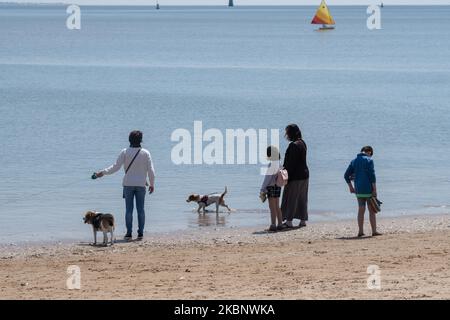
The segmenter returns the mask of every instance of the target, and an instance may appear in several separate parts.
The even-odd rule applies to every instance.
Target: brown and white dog
[[[111,245],[113,245],[114,239],[114,235],[115,223],[113,214],[104,213],[100,213],[91,211],[87,211],[83,220],[85,224],[91,224],[93,228],[94,240],[94,245],[98,244],[97,243],[97,231],[103,232],[103,245],[107,246],[108,238],[107,233],[109,232],[111,236]]]
[[[226,205],[224,201],[224,197],[227,193],[227,187],[225,187],[225,189],[223,193],[214,193],[207,195],[191,194],[186,201],[187,202],[197,202],[198,206],[198,210],[197,211],[199,214],[202,209],[204,214],[206,211],[206,207],[214,203],[216,206],[216,214],[218,214],[219,210],[219,206],[221,206],[225,207],[230,211],[232,210]]]

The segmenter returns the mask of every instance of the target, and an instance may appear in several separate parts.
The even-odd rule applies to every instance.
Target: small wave
[[[336,72],[379,72],[418,73],[449,73],[450,69],[440,68],[442,69],[430,69],[396,68],[381,68],[353,67],[349,66],[339,67],[322,67],[300,66],[292,66],[280,65],[276,66],[260,65],[250,65],[246,64],[238,65],[232,65],[212,64],[208,65],[200,64],[163,64],[141,63],[103,62],[97,61],[90,63],[78,62],[80,63],[54,62],[37,62],[19,61],[15,62],[5,61],[0,61],[0,66],[29,66],[54,67],[91,68],[95,67],[102,68],[128,68],[161,69],[183,69],[214,70],[261,70],[284,71],[313,71]]]
[[[231,212],[219,210],[219,213],[228,213],[232,214],[239,213],[249,213],[264,214],[269,213],[269,210],[267,209],[240,209],[232,208],[232,210]],[[215,213],[215,209],[208,209],[207,208],[206,213]],[[197,209],[192,209],[191,211],[187,211],[185,212],[190,212],[197,213]]]
[[[440,208],[445,209],[450,208],[450,205],[436,205],[430,204],[432,205],[424,205],[425,208]]]
[[[219,213],[224,213],[237,214],[241,213],[252,214],[268,214],[270,213],[269,209],[261,208],[262,209],[256,208],[241,208],[243,209],[236,208],[232,208],[231,212],[220,210],[219,209]],[[315,215],[327,217],[334,216],[336,215],[336,212],[332,211],[324,210],[309,210],[309,214],[311,215]],[[215,213],[215,209],[208,209],[207,208],[206,213]],[[187,212],[197,213],[197,209],[193,209],[189,211],[184,211]]]

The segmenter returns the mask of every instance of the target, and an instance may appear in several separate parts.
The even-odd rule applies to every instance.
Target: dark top
[[[306,158],[307,154],[307,147],[304,141],[300,139],[294,142],[291,142],[286,150],[284,162],[283,166],[288,172],[288,181],[304,180],[309,178],[309,170],[307,164]]]

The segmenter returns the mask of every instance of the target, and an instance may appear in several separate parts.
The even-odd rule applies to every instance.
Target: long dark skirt
[[[283,219],[291,222],[294,218],[306,221],[308,220],[308,192],[309,178],[304,180],[297,180],[289,182],[284,188],[281,207]]]

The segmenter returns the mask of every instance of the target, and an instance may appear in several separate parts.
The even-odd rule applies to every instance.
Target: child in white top
[[[260,193],[260,197],[263,202],[268,198],[269,207],[271,214],[271,224],[268,231],[274,232],[283,229],[282,219],[282,215],[280,207],[279,200],[281,192],[281,187],[276,185],[278,172],[280,167],[280,154],[278,150],[275,146],[269,146],[267,149],[267,157],[270,162],[263,182],[261,188]]]

